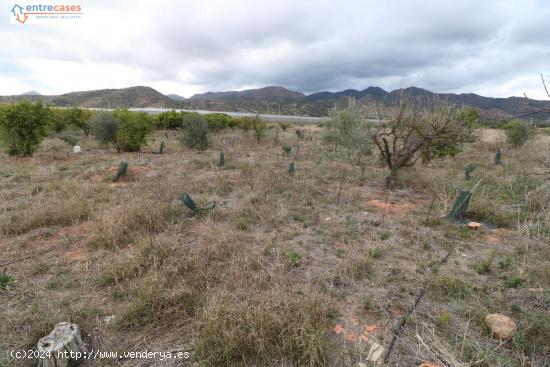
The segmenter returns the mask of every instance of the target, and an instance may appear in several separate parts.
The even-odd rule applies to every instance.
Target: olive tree
[[[333,109],[330,114],[330,118],[325,125],[325,130],[324,139],[326,143],[334,147],[335,152],[342,154],[351,166],[357,178],[361,181],[364,179],[365,169],[365,157],[371,154],[371,126],[367,121],[365,109],[354,98],[349,98],[346,106],[342,109]]]

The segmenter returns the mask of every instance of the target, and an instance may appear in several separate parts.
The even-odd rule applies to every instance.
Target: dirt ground
[[[0,290],[0,351],[30,349],[60,321],[76,322],[90,351],[186,351],[191,358],[183,360],[100,358],[86,361],[84,365],[125,366],[194,365],[217,366],[340,366],[375,365],[371,356],[378,345],[385,354],[399,322],[406,321],[386,366],[416,366],[429,361],[444,366],[550,366],[550,249],[547,206],[532,197],[544,199],[544,180],[528,175],[538,154],[550,154],[547,136],[539,137],[517,152],[503,145],[503,166],[494,165],[494,150],[504,141],[499,131],[483,131],[481,140],[470,144],[457,156],[401,172],[401,187],[391,192],[382,187],[386,171],[374,155],[369,162],[366,182],[357,182],[346,162],[323,145],[321,128],[307,128],[309,138],[301,142],[293,177],[286,171],[294,156],[297,138],[292,127],[284,132],[274,126],[260,142],[240,131],[223,131],[211,137],[211,148],[202,152],[181,147],[177,131],[158,131],[141,153],[120,153],[99,147],[92,138],[81,137],[82,154],[73,154],[71,146],[50,137],[33,158],[0,157],[0,274],[4,273],[6,288]],[[480,178],[468,215],[484,225],[476,231],[444,219],[459,189],[471,189]],[[483,320],[488,313],[503,313],[518,324],[514,338],[503,342],[491,336]],[[187,192],[201,208],[215,201],[215,208],[193,213],[179,200]],[[36,365],[36,359],[15,359],[2,352],[0,366]],[[128,175],[118,182],[111,182],[121,160],[129,163]],[[463,168],[469,161],[478,164],[470,182],[463,179]],[[166,140],[166,154],[153,154],[161,140]],[[408,312],[420,292],[424,292],[416,310]],[[225,166],[218,166],[220,149],[225,153]]]

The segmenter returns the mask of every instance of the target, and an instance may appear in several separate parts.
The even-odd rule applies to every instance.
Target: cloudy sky
[[[34,89],[44,94],[56,94],[70,91],[148,85],[164,93],[175,93],[186,96],[205,91],[237,90],[270,85],[279,85],[308,93],[324,90],[363,89],[370,85],[379,86],[389,90],[413,85],[439,92],[472,92],[495,97],[526,94],[535,98],[544,98],[539,72],[550,78],[550,2],[543,0],[491,1],[399,0],[319,0],[315,1],[283,0],[166,0],[99,0],[63,1],[72,4],[82,3],[84,15],[78,20],[52,20],[46,23],[10,24],[9,10],[16,4],[55,4],[57,1],[34,1],[2,0],[4,16],[0,23],[0,95],[17,94]]]

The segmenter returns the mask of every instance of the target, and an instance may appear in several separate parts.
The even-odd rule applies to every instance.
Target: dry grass
[[[4,267],[15,280],[7,291],[0,289],[0,350],[30,347],[58,321],[70,320],[79,324],[88,347],[105,350],[189,350],[193,356],[190,365],[225,366],[350,366],[364,361],[369,346],[363,341],[345,341],[349,332],[360,335],[363,325],[378,326],[371,338],[386,347],[395,326],[422,286],[427,286],[426,295],[406,326],[388,365],[416,365],[429,359],[450,366],[523,366],[528,357],[532,366],[543,366],[550,359],[546,341],[550,328],[548,313],[550,277],[548,189],[538,177],[525,175],[535,169],[534,159],[547,150],[544,140],[536,140],[517,151],[504,149],[504,168],[493,165],[495,133],[484,133],[484,140],[469,145],[458,157],[435,161],[431,167],[418,166],[401,174],[401,189],[388,193],[381,188],[385,171],[375,159],[368,163],[366,184],[360,187],[344,162],[323,147],[320,130],[307,128],[314,139],[302,143],[293,178],[286,173],[290,158],[281,147],[296,145],[295,132],[270,130],[263,143],[237,131],[220,132],[207,152],[196,152],[179,147],[177,132],[158,133],[151,145],[156,147],[161,136],[167,143],[167,154],[125,153],[104,150],[82,136],[83,154],[75,156],[57,141],[49,141],[34,158],[0,157],[0,263],[31,257]],[[472,187],[480,178],[484,178],[472,199],[469,215],[507,229],[484,228],[475,232],[442,219],[459,189]],[[518,322],[518,337],[502,346],[486,333],[483,318],[488,311],[508,314]],[[187,191],[201,207],[215,200],[216,208],[193,215],[178,200]],[[130,177],[115,185],[107,180],[122,159],[130,163]],[[463,167],[472,160],[479,164],[470,183],[463,180]],[[128,366],[156,365],[156,361],[120,360],[118,364]],[[2,353],[0,365],[23,365],[29,361],[7,360]],[[218,152],[223,148],[227,165],[217,167]],[[435,266],[452,247],[453,252],[447,264]],[[331,331],[337,322],[346,329],[340,336]],[[91,365],[113,365],[114,360],[87,362]],[[491,248],[495,249],[489,265],[485,265]]]

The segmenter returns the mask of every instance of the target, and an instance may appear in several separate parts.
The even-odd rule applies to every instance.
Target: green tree
[[[436,158],[441,158],[447,156],[453,157],[461,151],[463,143],[467,141],[472,142],[474,139],[474,135],[471,135],[463,141],[455,139],[455,132],[451,129],[444,132],[439,136],[435,137],[431,142],[424,145],[421,150],[422,161],[426,163]],[[468,131],[472,131],[479,120],[479,110],[471,107],[465,107],[461,109],[455,109],[454,113],[456,114],[455,118],[459,121],[463,121]],[[442,109],[436,109],[435,114],[446,114],[444,106]]]
[[[324,139],[326,143],[334,147],[335,151],[340,150],[353,169],[355,174],[360,181],[364,178],[365,168],[365,157],[371,154],[371,147],[370,143],[371,135],[371,127],[366,120],[366,113],[363,107],[358,104],[354,99],[349,98],[346,106],[342,109],[333,109],[330,114],[330,120],[326,123],[325,128]]]
[[[32,155],[35,151],[46,135],[47,129],[51,119],[51,112],[49,108],[40,103],[31,103],[27,101],[22,101],[17,103],[0,106],[0,136],[4,143],[7,149],[7,153],[11,155]]]
[[[50,129],[51,129],[57,132],[60,132],[68,128],[74,128],[83,131],[87,136],[90,132],[90,127],[88,121],[92,114],[90,111],[81,108],[75,107],[73,108],[56,108],[52,110],[53,115],[50,124]]]
[[[174,110],[163,112],[156,116],[154,120],[155,124],[160,128],[169,129],[173,129],[182,127],[184,120],[185,113],[176,111]]]
[[[505,127],[506,134],[507,136],[507,140],[509,144],[516,148],[521,146],[525,144],[529,137],[528,130],[528,126],[526,122],[518,120],[513,120],[508,123]]]
[[[223,129],[227,128],[232,127],[233,123],[232,119],[229,115],[222,113],[213,113],[211,114],[207,114],[204,116],[208,124],[209,130],[216,132]]]
[[[149,115],[143,112],[133,112],[126,110],[117,110],[113,113],[118,122],[118,128],[116,136],[116,146],[117,150],[131,152],[139,151],[142,146],[146,144],[147,138],[153,129],[152,121]]]

